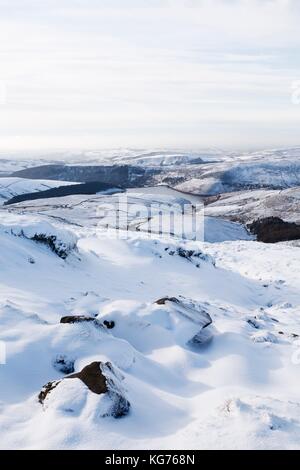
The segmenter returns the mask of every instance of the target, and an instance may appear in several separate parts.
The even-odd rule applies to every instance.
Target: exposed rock
[[[83,315],[77,315],[73,316],[72,315],[68,316],[65,316],[60,319],[60,323],[71,323],[69,324],[84,322],[95,322],[95,319],[96,318]]]
[[[169,303],[171,304],[172,312],[173,312],[196,324],[200,329],[192,338],[188,339],[187,344],[192,345],[198,345],[203,344],[212,339],[213,335],[213,331],[211,328],[207,328],[212,324],[212,319],[207,310],[205,304],[184,297],[179,295],[178,298],[174,297],[165,297],[158,299],[155,303],[159,305],[165,306]]]
[[[66,259],[68,255],[68,252],[63,244],[61,244],[57,243],[57,238],[55,235],[35,234],[31,239],[38,242],[46,245],[56,254],[62,259]]]
[[[131,406],[125,395],[125,392],[120,382],[125,378],[122,375],[117,373],[110,362],[105,363],[100,363],[101,372],[106,378],[107,394],[111,401],[111,406],[103,416],[112,416],[115,418],[119,418],[128,414]]]
[[[103,325],[108,329],[113,329],[115,325],[115,322],[113,321],[104,320]]]
[[[253,334],[251,337],[252,341],[256,343],[274,343],[278,342],[278,341],[275,335],[267,331],[263,331]]]
[[[175,249],[171,249],[168,247],[164,250],[171,256],[177,255],[191,262],[198,268],[200,267],[200,261],[209,262],[214,266],[215,266],[215,261],[212,256],[208,255],[209,254],[204,253],[200,250],[187,249],[183,247],[179,247]]]
[[[274,317],[270,317],[270,320],[276,323],[279,323],[279,320]]]
[[[174,297],[168,297],[168,296],[158,299],[155,303],[159,305],[166,305],[167,302],[171,302],[173,304],[173,308],[175,312],[187,318],[193,322],[200,325],[204,328],[212,323],[212,320],[208,312],[203,303],[198,302],[179,295],[178,298]]]
[[[247,225],[250,231],[257,236],[257,240],[266,243],[274,243],[283,241],[287,241],[296,240],[300,239],[300,226],[295,223],[283,221],[280,217],[267,217],[255,221]]]
[[[280,331],[276,332],[280,335],[285,335],[287,334],[288,337],[292,339],[296,339],[300,337],[300,335],[295,333],[288,333],[288,334],[284,332],[282,331]]]
[[[154,302],[159,305],[165,305],[167,301],[178,303],[179,303],[179,300],[177,298],[173,297],[163,297],[165,298],[158,299],[158,300]]]
[[[204,344],[210,341],[213,337],[213,329],[209,326],[211,325],[206,325],[208,326],[203,327],[195,336],[188,341],[188,344],[194,346],[199,346]]]
[[[74,360],[67,357],[67,356],[63,354],[59,354],[54,358],[53,363],[53,367],[58,371],[64,374],[70,374],[74,372]]]
[[[41,391],[38,396],[39,401],[42,405],[44,402],[44,401],[50,392],[56,388],[57,386],[61,381],[59,380],[57,381],[48,382],[46,385],[44,385]]]
[[[47,246],[50,250],[62,259],[66,259],[71,252],[76,251],[77,245],[77,237],[74,232],[71,231],[64,228],[60,228],[46,221],[39,221],[26,217],[22,210],[22,215],[20,214],[15,218],[13,218],[12,224],[9,225],[9,231],[12,235],[28,239]]]
[[[80,372],[69,375],[58,381],[48,382],[41,391],[38,397],[40,403],[49,406],[58,407],[66,412],[74,412],[73,408],[69,406],[68,399],[68,391],[71,393],[72,388],[67,387],[69,380],[78,379],[85,384],[89,391],[100,396],[107,397],[103,400],[99,401],[99,410],[95,410],[96,414],[102,417],[109,416],[116,418],[122,417],[128,413],[131,405],[125,396],[126,395],[120,381],[124,378],[113,367],[110,363],[93,362],[83,368]],[[80,387],[78,387],[78,394],[87,393]],[[84,406],[85,400],[83,400],[80,406]],[[75,383],[75,388],[78,386]]]
[[[195,252],[194,250],[187,250],[181,247],[178,247],[176,251],[179,256],[184,258],[189,259],[193,256],[194,256]]]
[[[251,326],[256,329],[260,329],[261,327],[260,323],[254,318],[249,318],[248,320],[247,318],[247,323]]]
[[[74,378],[78,378],[93,392],[97,394],[105,393],[107,392],[106,377],[102,373],[100,369],[101,362],[94,362],[83,368],[80,372],[70,375],[65,378],[69,379]]]

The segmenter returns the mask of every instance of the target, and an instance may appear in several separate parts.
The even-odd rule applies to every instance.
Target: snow
[[[203,195],[217,195],[223,193],[250,189],[254,190],[263,188],[276,190],[299,187],[300,183],[300,163],[299,159],[300,151],[299,147],[292,149],[276,149],[268,151],[257,152],[253,152],[237,155],[225,155],[214,163],[200,165],[188,172],[183,181],[174,184],[176,189]]]
[[[13,197],[17,195],[28,193],[43,191],[48,189],[71,184],[75,183],[51,180],[33,180],[21,178],[13,177],[2,177],[0,180],[0,204]]]
[[[166,237],[149,239],[146,233],[129,231],[126,238],[116,239],[110,237],[110,231],[97,225],[90,211],[94,198],[106,201],[116,196],[98,195],[91,198],[69,197],[71,221],[66,218],[65,199],[56,207],[57,202],[33,201],[29,208],[25,203],[1,211],[0,250],[0,339],[6,343],[6,365],[0,365],[0,412],[1,448],[46,449],[215,448],[299,448],[298,353],[297,336],[300,332],[299,311],[299,274],[300,248],[288,244],[266,245],[248,239],[240,240],[242,227],[234,223],[235,231],[224,237],[229,222],[209,218],[206,229],[210,242],[184,241]],[[94,361],[110,362],[123,377],[122,386],[131,405],[129,414],[119,419],[104,416],[108,398],[89,391],[79,379],[64,381],[50,393],[45,407],[38,402],[38,394],[47,382],[62,379],[65,375],[53,365],[59,354],[72,361],[76,372]],[[33,234],[41,232],[58,236],[66,243],[77,243],[64,261],[46,246],[31,240]],[[92,315],[100,325],[105,320],[116,322],[113,329],[97,327],[97,323],[60,324],[62,315]],[[203,253],[197,264],[176,254],[178,247]],[[190,342],[202,330],[207,342]],[[79,219],[94,220],[90,225],[78,227]],[[168,300],[161,304],[155,302],[164,297],[176,298],[178,302]],[[206,327],[209,317],[213,323]]]
[[[20,213],[33,215],[37,213],[49,218],[53,221],[62,222],[80,231],[80,227],[84,227],[83,232],[93,233],[97,230],[108,227],[115,229],[117,225],[123,229],[128,225],[130,230],[136,232],[137,228],[141,232],[147,233],[150,227],[153,232],[159,233],[160,227],[165,232],[170,231],[170,213],[174,212],[175,235],[182,236],[182,220],[184,221],[185,236],[211,242],[217,242],[240,239],[249,240],[254,239],[241,224],[212,217],[203,217],[203,200],[198,196],[183,193],[166,186],[159,186],[155,188],[134,188],[127,190],[125,196],[121,193],[112,195],[100,194],[91,196],[83,195],[78,195],[47,199],[28,201],[9,206],[10,214]],[[197,209],[197,220],[194,233],[191,215],[191,208],[193,204]],[[182,216],[182,208],[186,209],[184,220]],[[123,215],[117,217],[120,207]],[[151,219],[149,220],[149,210],[151,210]],[[122,217],[126,211],[126,217]],[[117,236],[111,232],[111,236]]]
[[[164,207],[163,216],[167,218],[170,208],[180,212],[183,204],[202,204],[202,198],[161,186],[157,188],[133,188],[127,191],[129,227],[121,226],[117,234],[114,213],[120,194],[78,195],[25,202],[0,208],[0,353],[6,351],[6,358],[0,356],[0,449],[300,449],[299,365],[300,361],[300,275],[300,243],[263,244],[254,240],[240,223],[278,207],[292,220],[297,216],[299,189],[241,191],[227,194],[205,208],[204,239],[192,240],[164,234],[147,234],[147,217],[133,209],[135,205],[147,207],[160,202]],[[130,404],[129,413],[117,419],[111,416],[111,395],[93,393],[79,378],[64,379],[66,373],[58,362],[63,360],[66,367],[77,372],[94,362],[111,363],[113,372],[106,368],[118,390]],[[297,150],[279,150],[252,153],[252,161],[287,160],[298,157]],[[53,380],[59,383],[41,404],[38,397],[44,386]],[[70,315],[83,315],[93,320],[74,323],[60,323],[61,317]],[[45,182],[21,180],[30,191],[41,187]],[[240,161],[250,159],[249,154],[240,156]],[[128,152],[124,158],[142,155]],[[221,164],[230,165],[228,155]],[[67,256],[60,257],[61,249]],[[99,158],[91,152],[90,158]]]
[[[7,154],[0,153],[1,172],[6,173],[30,167],[53,163],[86,164],[109,164],[113,163],[118,164],[134,163],[135,165],[148,166],[163,166],[184,165],[198,160],[204,162],[216,161],[224,159],[224,150],[213,148],[202,149],[198,151],[183,149],[170,150],[160,149],[140,149],[120,148],[112,149],[108,149],[80,150],[49,152],[42,153],[38,152],[22,153],[23,152]],[[234,152],[226,152],[225,157],[229,158]]]
[[[195,152],[159,152],[150,152],[140,155],[133,157],[131,157],[130,162],[136,165],[141,166],[155,167],[160,166],[166,167],[169,166],[178,166],[192,164],[198,164],[207,163],[211,162],[218,161],[221,155],[221,152],[215,151],[208,149],[207,151]]]
[[[50,243],[50,247],[59,254],[63,253],[67,254],[76,249],[77,236],[72,232],[64,228],[58,227],[52,223],[44,219],[44,220],[33,216],[27,217],[23,215],[7,213],[4,214],[0,212],[0,229],[17,237],[23,237],[27,239],[38,239],[37,241],[45,243],[48,241]]]
[[[254,220],[268,216],[272,216],[279,217],[287,221],[300,223],[300,213],[299,209],[300,199],[300,190],[298,186],[297,188],[278,190],[267,190],[263,189],[248,191],[242,191],[224,194],[216,201],[212,201],[206,208],[206,214],[216,217],[221,217],[246,223],[250,223]]]
[[[109,182],[112,177],[111,166],[120,167],[124,165],[128,166],[128,176],[123,176],[123,184],[131,186],[142,184],[150,185],[169,184],[174,188],[185,192],[206,195],[216,195],[221,193],[251,189],[271,189],[275,190],[293,188],[300,185],[300,166],[299,162],[300,148],[273,149],[256,152],[240,152],[212,148],[199,150],[177,149],[173,150],[153,149],[140,149],[90,150],[59,152],[44,154],[36,154],[30,158],[26,155],[11,156],[0,159],[1,165],[0,176],[15,176],[13,170],[28,169],[32,167],[42,166],[39,171],[27,172],[23,176],[34,177],[39,173],[46,178],[52,178],[56,174],[56,179],[61,179],[83,181],[94,174],[90,167],[107,166],[107,174],[104,167],[102,174],[106,174],[104,182]],[[59,167],[53,174],[53,169],[48,165],[52,163],[56,163]]]

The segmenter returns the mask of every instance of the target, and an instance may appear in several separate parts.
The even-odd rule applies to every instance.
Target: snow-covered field
[[[159,186],[154,188],[132,188],[125,193],[117,193],[113,195],[106,194],[86,195],[77,195],[46,199],[27,201],[9,206],[7,214],[23,213],[33,215],[37,213],[53,221],[57,221],[72,226],[85,235],[87,230],[110,228],[114,230],[117,226],[123,229],[127,228],[131,231],[152,232],[159,232],[160,222],[160,213],[163,213],[164,221],[161,225],[165,232],[169,233],[170,225],[170,212],[173,211],[180,219],[174,223],[175,227],[179,226],[177,235],[182,235],[180,223],[182,219],[181,213],[182,209],[187,208],[185,228],[187,238],[191,235],[192,226],[188,211],[191,205],[195,205],[197,212],[197,218],[195,238],[211,242],[234,240],[238,239],[249,240],[253,238],[241,224],[209,216],[202,218],[203,200],[197,196],[185,194],[164,186]]]
[[[114,206],[117,195],[77,196],[25,202],[0,209],[0,345],[4,364],[0,364],[0,447],[4,449],[129,449],[133,448],[158,449],[178,448],[195,449],[219,448],[276,449],[300,447],[300,401],[299,396],[300,336],[300,248],[296,243],[264,244],[253,241],[241,225],[211,217],[205,219],[205,241],[192,241],[166,236],[149,236],[142,226],[145,221],[141,215],[131,211],[126,236],[116,237],[113,222],[102,208]],[[94,393],[80,378],[63,379],[68,373],[77,372],[96,361],[96,369],[105,375],[109,390],[101,394]],[[175,193],[134,190],[128,193],[130,206],[159,199],[165,206],[180,202]],[[84,321],[60,323],[61,317],[85,316]],[[57,380],[46,397],[39,395],[44,385]]]

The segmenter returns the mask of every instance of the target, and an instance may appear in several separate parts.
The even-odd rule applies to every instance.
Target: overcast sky
[[[300,145],[300,104],[292,103],[292,83],[298,80],[300,90],[300,0],[0,0],[0,149],[118,147],[178,147],[198,148],[210,146],[248,148]]]

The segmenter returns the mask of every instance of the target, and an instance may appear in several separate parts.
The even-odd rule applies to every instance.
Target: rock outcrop
[[[210,326],[212,323],[212,319],[207,310],[203,304],[186,298],[182,296],[177,297],[164,297],[159,299],[154,302],[158,305],[165,306],[166,308],[171,307],[171,311],[197,325],[197,328],[201,327],[195,335],[188,339],[187,344],[191,346],[196,346],[207,342],[212,339],[213,335],[213,330]]]
[[[81,412],[86,404],[90,393],[95,394],[100,396],[98,401],[93,401],[94,412],[96,416],[104,417],[111,416],[115,418],[119,418],[127,414],[130,408],[130,404],[125,395],[125,391],[121,383],[124,377],[114,369],[111,363],[93,362],[79,372],[66,376],[61,380],[49,382],[43,387],[38,397],[40,403],[47,409],[48,407],[69,413]]]
[[[83,315],[70,315],[68,316],[64,316],[60,319],[60,323],[64,324],[68,323],[71,324],[85,322],[94,322],[96,318],[92,317]]]
[[[58,371],[64,374],[70,374],[74,372],[74,359],[68,357],[64,354],[58,354],[53,360],[53,367]]]

